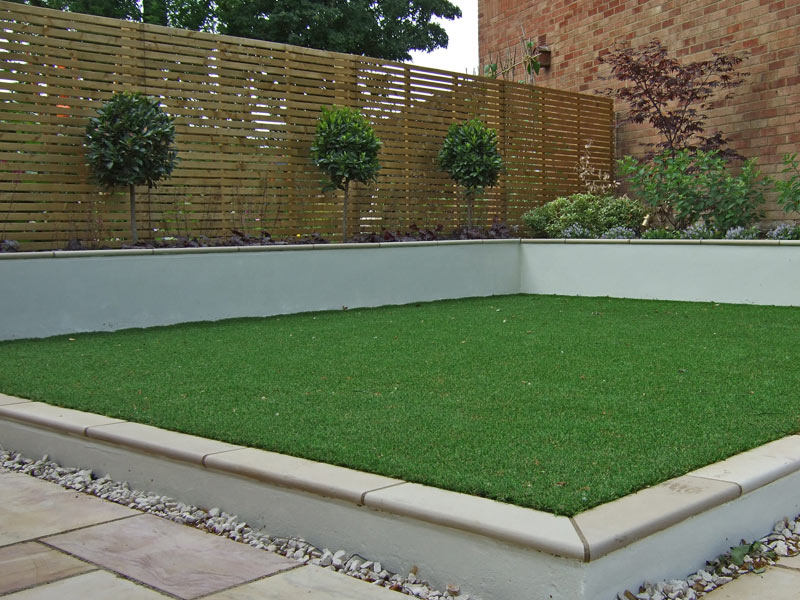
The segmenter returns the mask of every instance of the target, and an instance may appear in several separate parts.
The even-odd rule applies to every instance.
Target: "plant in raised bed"
[[[800,211],[800,164],[797,153],[784,155],[783,160],[784,167],[782,173],[787,176],[787,180],[775,180],[775,186],[778,192],[778,203],[783,206],[785,212]]]
[[[653,228],[643,232],[641,236],[642,239],[680,239],[681,235],[680,231],[663,228]]]
[[[667,224],[676,229],[682,229],[701,219],[707,224],[723,233],[733,227],[749,227],[761,217],[760,207],[765,201],[765,193],[770,181],[762,176],[753,159],[744,162],[737,174],[732,171],[728,161],[717,151],[692,151],[684,149],[675,152],[666,150],[656,155],[648,162],[628,156],[617,162],[620,174],[627,177],[633,195],[653,211],[659,224]]]
[[[767,239],[776,240],[800,240],[800,226],[791,224],[782,223],[766,232]]]
[[[757,226],[749,227],[737,226],[728,229],[725,233],[725,239],[732,240],[755,240],[760,238],[760,232]]]
[[[621,82],[622,86],[606,89],[605,93],[629,104],[629,114],[623,122],[649,123],[658,131],[662,139],[655,147],[672,153],[683,149],[713,151],[718,150],[724,158],[742,158],[734,151],[726,148],[729,140],[720,132],[709,135],[705,134],[706,112],[719,92],[732,89],[742,84],[745,76],[737,71],[744,58],[738,55],[714,53],[712,59],[683,64],[668,55],[667,48],[657,39],[641,48],[621,47],[600,58],[599,62],[610,65],[612,77]]]
[[[128,185],[130,197],[130,223],[131,235],[134,245],[138,241],[135,206],[135,186],[147,184],[148,188],[154,188],[157,182],[170,176],[178,161],[174,140],[175,134],[173,118],[161,110],[160,101],[137,92],[122,92],[116,94],[98,110],[98,116],[91,118],[86,129],[86,156],[94,178],[103,186],[109,189],[119,185]]]
[[[356,110],[346,107],[334,106],[329,108],[323,108],[317,126],[315,138],[311,148],[312,161],[330,178],[330,185],[324,189],[339,189],[344,192],[342,230],[343,241],[347,241],[347,219],[350,184],[353,180],[365,184],[376,180],[380,166],[378,154],[382,144],[367,119]]]
[[[503,161],[497,149],[498,140],[496,130],[487,127],[477,118],[461,123],[455,123],[450,126],[438,156],[439,166],[448,173],[455,182],[465,188],[465,199],[467,206],[467,227],[473,228],[474,204],[475,196],[484,189],[496,185],[503,167]]]
[[[590,194],[575,194],[571,196],[558,198],[532,210],[522,216],[523,221],[529,228],[534,236],[554,238],[566,237],[564,232],[573,233],[572,226],[579,225],[581,232],[585,232],[585,237],[598,237],[615,228],[622,228],[638,232],[645,217],[646,209],[641,203],[626,196],[598,196]]]

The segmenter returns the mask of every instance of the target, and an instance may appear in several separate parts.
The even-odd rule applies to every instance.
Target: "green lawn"
[[[800,426],[800,308],[567,297],[518,295],[175,326],[0,343],[0,392],[335,464],[569,515],[799,430]]]

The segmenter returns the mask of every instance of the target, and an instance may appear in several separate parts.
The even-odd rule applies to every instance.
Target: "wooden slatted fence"
[[[310,149],[321,108],[332,104],[353,106],[368,116],[382,142],[380,175],[376,185],[355,185],[347,227],[351,233],[443,225],[447,230],[462,224],[466,213],[459,190],[435,162],[449,125],[477,116],[497,130],[506,168],[499,184],[476,202],[476,220],[485,226],[496,218],[518,224],[522,213],[555,197],[581,190],[576,168],[585,143],[591,139],[593,165],[610,170],[613,155],[613,105],[609,99],[362,57],[49,10],[0,1],[0,239],[17,239],[24,249],[59,248],[72,238],[97,246],[118,246],[129,240],[127,190],[104,192],[92,182],[84,158],[85,127],[100,105],[120,90],[140,91],[159,98],[165,110],[176,118],[176,142],[181,162],[171,178],[154,189],[136,191],[140,238],[186,235],[226,236],[234,229],[253,235],[266,231],[276,237],[315,234],[338,240],[341,224],[341,194],[322,192],[323,175],[310,161]]]

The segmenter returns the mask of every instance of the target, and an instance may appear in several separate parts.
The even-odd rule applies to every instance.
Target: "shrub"
[[[591,230],[579,223],[575,223],[562,230],[558,237],[566,239],[595,239],[597,236],[593,234]]]
[[[497,134],[495,130],[488,128],[478,119],[473,119],[461,124],[451,124],[438,156],[439,166],[446,171],[455,182],[465,188],[465,198],[467,205],[467,226],[471,228],[473,224],[474,200],[476,194],[485,188],[495,186],[503,167],[503,161],[497,149]]]
[[[711,226],[723,232],[736,226],[748,227],[760,217],[760,207],[765,201],[764,193],[769,181],[762,177],[753,159],[744,162],[738,175],[732,174],[726,160],[716,151],[708,152],[683,150],[674,153],[664,152],[655,156],[650,162],[640,161],[630,156],[618,161],[619,171],[628,178],[632,193],[653,211],[662,223],[668,223],[678,230],[701,219]]]
[[[175,133],[173,119],[161,110],[159,100],[145,96],[138,92],[123,92],[116,94],[98,110],[98,116],[90,119],[86,131],[86,155],[91,172],[98,183],[107,188],[112,188],[118,185],[128,185],[130,193],[131,234],[134,244],[138,241],[135,210],[135,186],[146,184],[152,189],[159,180],[169,177],[178,161],[176,149],[173,145]]]
[[[575,194],[571,196],[558,198],[534,209],[523,215],[522,219],[534,236],[555,238],[562,237],[564,230],[573,225],[578,224],[588,233],[588,237],[598,237],[610,229],[617,227],[626,228],[638,232],[646,212],[642,204],[625,196],[596,196],[589,194]]]
[[[342,229],[343,241],[347,240],[347,214],[350,182],[355,181],[365,184],[376,180],[380,166],[378,155],[381,144],[368,120],[356,110],[346,107],[333,106],[329,108],[323,108],[317,125],[315,138],[311,148],[311,155],[313,163],[327,174],[331,183],[327,188],[344,190]]]
[[[788,224],[780,224],[766,233],[766,238],[774,240],[800,240],[800,226]]]
[[[717,231],[713,228],[702,222],[698,222],[683,229],[680,233],[680,237],[683,239],[714,239],[715,237],[719,237]]]
[[[18,252],[20,249],[20,245],[17,241],[13,240],[2,239],[0,242],[0,252]]]
[[[644,239],[681,239],[681,233],[677,230],[662,228],[656,228],[654,229],[650,229],[642,233],[641,238]]]
[[[784,170],[783,168],[782,173],[788,176],[786,180],[776,180],[775,185],[778,192],[778,203],[782,205],[785,212],[800,211],[800,163],[798,160],[798,155],[796,154],[786,154],[783,158]]]
[[[630,228],[617,226],[611,228],[605,232],[599,237],[602,239],[633,239],[637,237],[637,232]]]
[[[725,239],[734,240],[750,240],[759,239],[760,235],[760,230],[756,227],[751,227],[747,228],[740,226],[739,226],[728,229],[725,233]]]

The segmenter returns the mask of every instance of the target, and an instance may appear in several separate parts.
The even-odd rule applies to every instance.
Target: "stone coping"
[[[71,251],[67,250],[45,251],[7,252],[0,253],[0,260],[48,258],[60,258],[157,255],[253,252],[268,252],[359,249],[394,248],[411,248],[423,246],[441,246],[487,244],[585,244],[680,245],[765,246],[800,246],[800,240],[770,240],[682,239],[552,239],[510,238],[504,239],[453,240],[395,242],[357,243],[304,244],[202,247],[196,248],[142,248],[87,250]]]
[[[515,545],[585,562],[592,561],[800,470],[800,435],[792,435],[589,510],[570,518],[481,498],[308,460],[207,439],[7,395],[0,393],[0,418],[118,445],[152,455],[190,463],[209,469],[355,504],[393,515],[402,516],[475,534]]]

